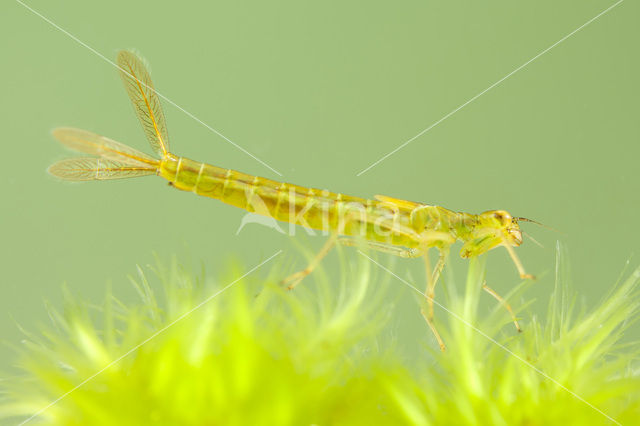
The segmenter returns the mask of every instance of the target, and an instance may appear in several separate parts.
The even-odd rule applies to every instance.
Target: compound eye
[[[493,215],[496,219],[500,221],[500,223],[507,225],[507,224],[511,223],[512,219],[510,215],[506,212],[502,211],[496,211]]]

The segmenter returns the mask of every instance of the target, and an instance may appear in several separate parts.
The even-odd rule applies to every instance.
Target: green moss
[[[499,306],[487,317],[476,314],[485,263],[471,261],[464,292],[448,281],[447,307],[453,314],[439,325],[449,350],[424,353],[424,362],[407,368],[392,347],[381,352],[380,331],[393,313],[392,303],[385,302],[393,292],[372,276],[373,265],[363,257],[357,265],[343,264],[341,283],[332,287],[321,272],[294,292],[285,292],[271,279],[239,281],[215,298],[210,297],[243,274],[240,270],[217,280],[198,278],[175,265],[145,273],[141,270],[134,281],[141,302],[125,304],[108,292],[104,305],[92,308],[68,295],[62,315],[51,309],[55,325],[37,336],[31,335],[19,351],[18,359],[24,375],[1,383],[3,394],[0,417],[25,419],[38,412],[32,422],[61,425],[138,425],[143,424],[182,425],[227,424],[231,425],[364,424],[493,424],[499,425],[610,424],[604,413],[622,423],[631,424],[640,417],[640,380],[635,363],[639,346],[621,343],[624,332],[638,317],[640,268],[631,274],[593,312],[576,314],[566,277],[561,273],[564,263],[559,250],[559,273],[546,318],[526,320],[523,334],[501,331],[510,325],[507,313]],[[283,276],[277,266],[271,276]]]
[[[476,314],[483,277],[483,262],[471,262],[464,294],[456,294],[455,286],[449,286],[449,308],[454,314],[449,316],[443,335],[448,344],[448,352],[438,357],[437,367],[424,371],[419,380],[421,391],[412,408],[428,413],[427,419],[435,424],[504,425],[544,425],[637,424],[640,417],[640,376],[637,364],[640,347],[635,343],[622,343],[624,332],[638,319],[640,306],[640,268],[634,270],[625,281],[615,287],[604,301],[591,311],[578,314],[575,309],[575,295],[569,287],[563,250],[558,246],[556,282],[545,318],[534,318],[525,324],[523,333],[515,335],[508,314],[498,304],[489,317],[480,317]],[[508,327],[508,333],[500,334],[503,326]],[[521,286],[511,293],[518,294],[523,291]]]

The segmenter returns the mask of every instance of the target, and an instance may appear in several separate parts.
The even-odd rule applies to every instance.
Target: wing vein
[[[160,143],[160,146],[163,152],[163,156],[167,154],[164,142],[161,134],[158,128],[156,120],[154,115],[152,106],[150,105],[149,100],[145,93],[141,83],[134,70],[130,66],[130,72],[133,77],[136,81],[139,90],[144,100],[146,106],[146,110],[138,108],[138,111],[143,113],[148,111],[150,121],[153,126],[158,139]],[[150,87],[146,87],[153,91],[155,90]]]
[[[163,111],[157,94],[155,90],[149,73],[143,61],[135,53],[124,50],[118,54],[118,64],[121,70],[120,74],[124,85],[136,113],[152,148],[159,155],[164,157],[169,151],[169,141],[167,129]]]

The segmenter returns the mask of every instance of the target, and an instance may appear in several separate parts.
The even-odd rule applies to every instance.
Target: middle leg
[[[516,317],[509,303],[504,300],[497,292],[486,285],[484,281],[482,286],[485,291],[495,298],[498,302],[502,304],[510,314],[518,332],[522,331],[520,327]]]
[[[435,287],[447,260],[448,254],[448,249],[442,248],[439,251],[439,257],[433,272],[430,271],[430,261],[425,253],[425,266],[427,277],[427,285],[425,289],[424,295],[428,302],[429,310],[428,312],[429,318],[432,322],[434,315],[434,305],[433,301],[435,296]]]
[[[446,347],[434,323],[434,306],[435,286],[446,261],[446,257],[447,253],[444,249],[440,249],[438,261],[434,270],[432,272],[427,249],[424,255],[425,269],[427,279],[427,283],[424,295],[426,299],[428,307],[428,311],[426,311],[423,303],[420,310],[422,315],[435,337],[440,347],[441,351],[445,351]]]

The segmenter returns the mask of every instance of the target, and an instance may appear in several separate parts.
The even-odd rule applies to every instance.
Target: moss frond
[[[67,293],[64,312],[50,311],[56,325],[39,337],[27,340],[21,350],[20,365],[26,374],[23,379],[4,384],[4,400],[0,407],[0,416],[30,416],[71,390],[65,397],[39,414],[37,419],[45,424],[68,425],[138,425],[142,424],[185,425],[219,424],[238,425],[378,422],[385,395],[377,391],[377,376],[391,374],[400,366],[380,353],[373,357],[375,337],[386,316],[380,300],[371,287],[371,268],[364,260],[355,271],[347,272],[344,283],[323,293],[327,300],[318,300],[310,289],[287,293],[273,281],[240,280],[216,297],[210,298],[245,272],[238,269],[215,281],[197,279],[174,262],[170,267],[160,264],[154,269],[158,279],[154,281],[140,267],[132,280],[141,302],[129,304],[119,301],[108,289],[104,305],[96,311]],[[383,420],[390,424],[402,421],[402,414],[387,404]],[[164,283],[162,292],[157,291],[153,281]],[[330,286],[329,282],[316,280],[316,287]]]
[[[484,275],[484,261],[471,261],[464,295],[455,294],[455,286],[449,286],[449,308],[457,317],[449,316],[449,325],[443,334],[449,346],[447,353],[438,356],[437,367],[421,373],[421,394],[414,404],[429,413],[428,418],[436,424],[497,425],[550,425],[635,424],[640,417],[640,376],[638,372],[638,344],[623,343],[624,332],[640,317],[640,268],[636,269],[597,306],[589,312],[576,313],[575,294],[568,282],[566,251],[558,244],[556,282],[545,318],[534,317],[524,325],[523,334],[500,332],[503,327],[513,328],[506,310],[498,305],[487,318],[477,314],[479,295]],[[523,284],[512,292],[511,296],[521,293],[528,284]]]

